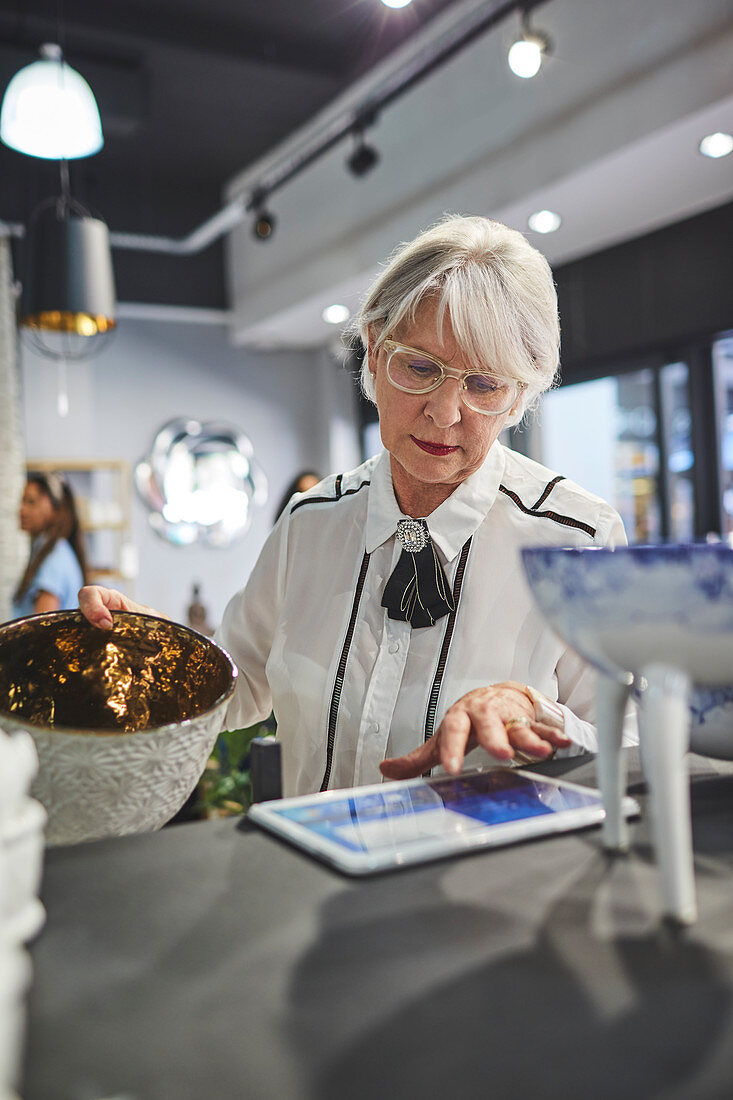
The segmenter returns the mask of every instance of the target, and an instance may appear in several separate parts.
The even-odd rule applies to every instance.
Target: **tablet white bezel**
[[[330,838],[315,833],[306,826],[283,817],[278,809],[309,805],[323,805],[330,802],[385,792],[385,784],[380,783],[362,787],[339,789],[252,805],[247,816],[262,827],[301,848],[309,854],[350,875],[365,875],[444,858],[490,847],[503,846],[529,839],[590,827],[601,823],[605,815],[602,803],[565,810],[552,810],[548,813],[496,824],[474,825],[469,833],[426,838],[422,840],[412,840],[403,847],[388,848],[373,852],[359,852],[346,848]],[[523,769],[512,769],[512,774],[520,774],[533,781],[600,797],[598,790],[557,777],[546,776]],[[391,789],[407,789],[426,785],[438,779],[451,780],[451,776],[436,776],[429,780],[420,778],[389,783]],[[631,797],[625,797],[622,811],[626,817],[639,815],[639,806]],[[478,768],[454,778],[461,779],[495,769]]]

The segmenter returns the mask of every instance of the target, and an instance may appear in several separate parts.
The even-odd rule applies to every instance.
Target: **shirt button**
[[[400,648],[399,643],[393,642],[389,647],[389,653],[394,654],[398,653]]]
[[[373,729],[374,733],[379,733],[380,729],[380,724],[376,721],[373,725]]]

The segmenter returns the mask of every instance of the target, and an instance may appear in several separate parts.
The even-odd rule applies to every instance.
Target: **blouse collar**
[[[433,541],[447,562],[452,561],[459,553],[466,540],[476,531],[488,514],[496,498],[505,464],[505,449],[497,440],[492,446],[482,466],[457,487],[455,491],[426,519]],[[395,534],[398,522],[405,518],[398,505],[393,491],[389,453],[383,450],[372,472],[366,527],[366,549],[369,553]]]

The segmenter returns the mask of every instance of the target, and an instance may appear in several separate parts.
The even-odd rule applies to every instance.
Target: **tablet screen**
[[[499,843],[588,825],[600,821],[604,815],[599,792],[554,779],[504,767],[449,777],[393,783],[261,804],[250,811],[251,817],[316,854],[324,855],[353,872],[410,862],[486,844]]]

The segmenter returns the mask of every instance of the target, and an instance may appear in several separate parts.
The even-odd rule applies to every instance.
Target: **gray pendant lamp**
[[[86,358],[99,352],[115,326],[115,289],[108,229],[106,224],[70,198],[65,187],[63,196],[43,202],[31,215],[26,238],[24,271],[19,322],[34,347],[48,357],[70,359]]]

